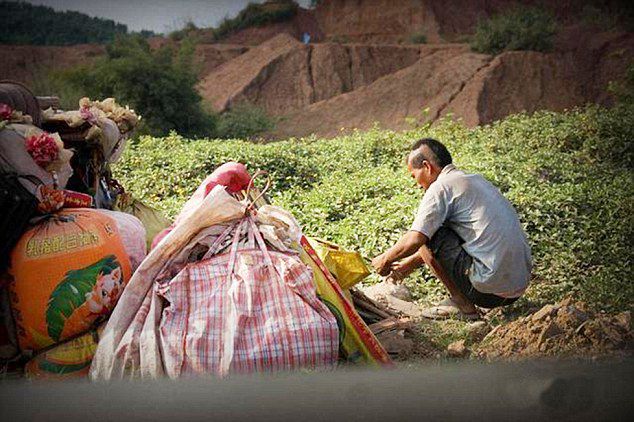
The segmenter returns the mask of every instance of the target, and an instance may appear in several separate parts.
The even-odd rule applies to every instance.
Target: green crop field
[[[404,158],[411,143],[418,138],[432,136],[447,144],[456,165],[467,171],[480,173],[493,182],[516,207],[531,243],[535,263],[532,285],[524,300],[538,304],[559,299],[571,292],[598,310],[631,310],[634,293],[631,238],[633,234],[634,179],[631,142],[634,137],[634,109],[630,106],[608,109],[592,106],[562,113],[544,112],[511,116],[492,125],[471,129],[449,119],[403,132],[376,129],[325,140],[310,138],[260,144],[237,140],[185,139],[175,134],[163,138],[143,137],[129,146],[122,160],[114,169],[115,177],[136,196],[173,217],[204,177],[225,161],[234,160],[246,163],[251,170],[262,169],[269,171],[272,177],[271,200],[295,214],[307,235],[322,237],[361,252],[367,259],[385,250],[408,228],[423,192],[415,187],[404,166]],[[424,272],[416,272],[407,282],[419,300],[432,302],[441,294],[440,284]]]

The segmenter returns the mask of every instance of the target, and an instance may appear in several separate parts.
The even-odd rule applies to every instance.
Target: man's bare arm
[[[427,237],[422,233],[415,231],[408,231],[389,250],[373,259],[372,264],[373,266],[379,274],[385,276],[390,272],[390,268],[393,263],[398,260],[409,256],[415,253],[421,246],[425,245],[428,241]]]

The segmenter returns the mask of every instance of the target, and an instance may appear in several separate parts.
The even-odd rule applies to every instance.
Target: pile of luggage
[[[87,374],[98,340],[98,334],[116,304],[133,272],[145,257],[148,244],[144,224],[133,215],[114,210],[120,190],[111,178],[109,166],[117,160],[128,137],[139,119],[133,111],[119,106],[112,98],[101,103],[82,98],[78,110],[66,112],[57,109],[54,98],[36,98],[24,85],[3,80],[0,84],[0,209],[3,228],[0,241],[0,358],[5,369],[24,370],[29,377],[54,377]]]
[[[390,358],[354,307],[354,297],[346,290],[369,273],[358,253],[346,252],[329,243],[305,237],[290,212],[267,203],[266,186],[260,191],[256,186],[260,173],[251,176],[241,163],[226,163],[205,179],[171,225],[155,211],[129,196],[110,176],[109,165],[119,157],[126,139],[138,121],[133,111],[119,106],[111,99],[97,103],[83,98],[77,111],[67,112],[23,106],[3,96],[0,82],[0,165],[7,198],[23,196],[22,206],[3,210],[3,224],[9,223],[14,229],[6,238],[7,258],[2,266],[0,356],[6,366],[22,367],[26,376],[59,378],[91,375],[92,379],[173,377],[211,374],[223,377],[231,374],[333,368],[341,361],[391,366]],[[31,98],[25,87],[20,87],[24,98]]]

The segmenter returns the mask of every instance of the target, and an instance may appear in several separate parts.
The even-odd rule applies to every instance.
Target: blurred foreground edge
[[[634,410],[633,393],[634,359],[624,361],[595,363],[567,361],[545,361],[485,364],[480,363],[442,364],[397,370],[353,371],[342,370],[333,372],[281,374],[268,376],[234,377],[226,380],[210,379],[191,379],[101,383],[75,382],[58,383],[14,381],[0,382],[0,421],[42,420],[152,420],[277,420],[361,420],[365,421],[448,420],[628,420]]]

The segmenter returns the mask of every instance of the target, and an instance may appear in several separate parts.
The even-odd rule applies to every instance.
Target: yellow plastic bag
[[[313,270],[314,283],[319,297],[335,316],[339,330],[340,347],[346,360],[352,363],[364,363],[377,366],[391,367],[393,364],[388,354],[356,311],[353,305],[345,296],[343,292],[308,241],[306,237],[302,235],[301,244],[300,259]]]
[[[148,251],[151,247],[152,241],[157,234],[171,225],[171,221],[164,216],[157,210],[145,204],[127,193],[122,193],[118,198],[113,208],[114,210],[124,212],[135,216],[142,222],[146,230],[146,239]]]
[[[355,251],[348,251],[333,243],[317,238],[308,238],[311,245],[315,250],[321,260],[334,276],[342,289],[348,289],[369,275],[370,271],[359,253]]]

